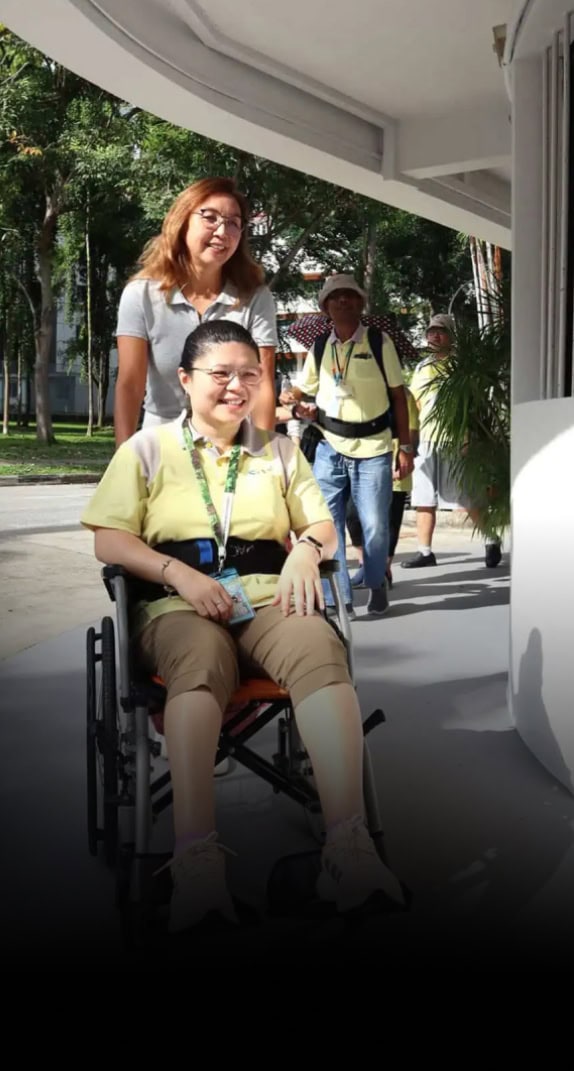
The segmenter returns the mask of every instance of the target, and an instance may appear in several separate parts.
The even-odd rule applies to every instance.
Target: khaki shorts
[[[438,508],[444,510],[468,509],[472,506],[467,497],[455,481],[448,458],[431,443],[421,442],[414,462],[413,481],[411,496],[411,507]]]
[[[351,683],[345,646],[329,623],[320,615],[300,617],[293,614],[285,619],[279,607],[268,605],[256,611],[255,619],[230,629],[190,611],[174,611],[155,618],[134,641],[134,654],[146,672],[159,674],[166,684],[168,700],[180,694],[202,688],[213,694],[222,710],[226,708],[243,675],[268,677],[289,691],[294,706],[318,690],[332,684]]]

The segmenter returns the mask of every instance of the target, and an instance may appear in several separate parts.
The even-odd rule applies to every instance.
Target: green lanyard
[[[206,507],[211,527],[218,551],[219,571],[222,571],[226,555],[226,547],[229,536],[231,517],[238,472],[239,460],[241,449],[240,444],[235,444],[232,448],[229,460],[226,481],[224,491],[223,525],[221,525],[214,506],[198,452],[187,424],[183,429],[185,444],[189,453],[200,488],[203,501]]]
[[[332,375],[337,385],[343,382],[346,377],[351,357],[356,343],[352,341],[346,355],[344,362],[344,367],[342,371],[341,369],[338,358],[337,346],[335,342],[331,342],[332,360]]]

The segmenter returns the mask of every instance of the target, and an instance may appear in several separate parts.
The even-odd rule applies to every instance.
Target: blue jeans
[[[364,581],[366,588],[376,589],[381,587],[385,579],[389,538],[389,512],[392,495],[392,451],[377,457],[362,459],[353,459],[338,453],[324,440],[318,444],[313,471],[332,515],[337,530],[338,546],[336,557],[340,564],[339,580],[344,601],[348,604],[352,603],[352,591],[346,563],[345,537],[346,509],[349,496],[353,499],[360,519],[363,535]]]

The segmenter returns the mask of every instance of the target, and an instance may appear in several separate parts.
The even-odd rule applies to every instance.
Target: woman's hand
[[[294,602],[294,611],[297,616],[313,615],[316,607],[324,610],[324,600],[319,570],[319,558],[317,552],[309,543],[302,542],[296,544],[288,556],[280,575],[273,605],[280,605],[284,616],[288,616],[293,612],[292,601]]]
[[[164,569],[164,580],[166,584],[174,588],[181,597],[201,616],[223,623],[227,622],[231,616],[233,608],[233,602],[231,597],[225,589],[216,579],[209,577],[175,559]]]

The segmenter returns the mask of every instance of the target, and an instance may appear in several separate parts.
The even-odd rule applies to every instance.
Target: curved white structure
[[[574,496],[571,489],[574,458],[573,340],[574,234],[574,158],[572,91],[572,42],[574,19],[564,13],[569,4],[547,0],[534,0],[521,4],[506,46],[513,119],[513,407],[512,428],[513,482],[510,710],[519,733],[535,755],[570,791],[574,791],[574,679],[572,650],[574,591],[574,570],[571,561],[574,538]]]
[[[510,120],[503,73],[493,50],[493,26],[506,22],[513,0],[433,0],[433,5],[418,3],[415,22],[411,5],[398,0],[358,0],[350,7],[309,3],[305,0],[248,0],[239,5],[224,0],[33,0],[0,0],[0,22],[59,62],[116,95],[184,127],[507,247],[510,242]]]
[[[553,775],[574,792],[574,685],[572,643],[574,512],[574,410],[572,373],[574,261],[574,190],[571,50],[574,0],[436,0],[415,4],[397,0],[355,0],[355,4],[309,4],[307,0],[251,0],[123,0],[0,0],[0,19],[16,33],[72,69],[119,96],[180,125],[506,247],[511,245],[511,185],[513,269],[513,488],[510,705],[515,723],[527,746]],[[492,45],[507,37],[503,68]]]

